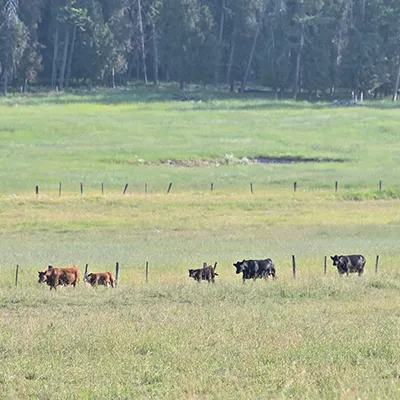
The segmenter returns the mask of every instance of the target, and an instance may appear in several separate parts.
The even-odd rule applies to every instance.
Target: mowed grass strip
[[[387,271],[397,268],[396,258],[400,256],[397,241],[400,227],[398,214],[399,200],[377,200],[351,201],[332,198],[330,193],[320,191],[317,197],[310,192],[295,193],[278,192],[248,195],[229,194],[207,195],[187,194],[102,197],[24,198],[0,198],[0,215],[2,220],[0,250],[0,266],[10,279],[17,264],[21,265],[21,273],[36,274],[37,268],[42,269],[48,265],[65,265],[76,264],[82,268],[89,263],[92,268],[115,269],[115,262],[120,262],[122,273],[143,275],[145,261],[149,261],[153,280],[161,273],[168,273],[178,279],[186,275],[187,269],[218,261],[221,270],[231,271],[233,262],[246,258],[273,258],[277,265],[279,274],[291,274],[291,255],[296,255],[300,274],[322,273],[324,255],[363,253],[367,258],[366,272],[373,272],[376,254],[381,256],[381,268]],[[334,272],[332,265],[328,271]]]

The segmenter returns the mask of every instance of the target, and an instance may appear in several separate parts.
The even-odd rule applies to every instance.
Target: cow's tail
[[[219,276],[218,273],[214,272],[215,277],[216,276]]]

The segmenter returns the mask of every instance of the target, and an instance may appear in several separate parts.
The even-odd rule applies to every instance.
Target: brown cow
[[[79,269],[75,266],[62,268],[54,267],[49,266],[49,269],[43,272],[38,271],[39,277],[39,283],[46,283],[50,286],[50,290],[55,289],[56,291],[56,287],[62,285],[62,286],[73,285],[75,288],[77,283],[79,283],[80,277],[80,273]]]
[[[85,276],[85,281],[89,283],[90,285],[94,287],[95,286],[102,285],[107,287],[111,286],[113,288],[117,287],[116,286],[116,279],[112,272],[102,272],[100,273],[89,273],[86,278]]]

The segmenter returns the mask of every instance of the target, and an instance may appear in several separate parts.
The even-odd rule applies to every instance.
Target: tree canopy
[[[0,0],[0,78],[4,93],[36,84],[63,90],[72,86],[91,85],[123,85],[132,80],[152,81],[156,86],[160,80],[179,82],[182,89],[188,83],[228,85],[233,90],[236,86],[245,91],[249,82],[271,88],[277,97],[285,92],[297,97],[300,92],[311,97],[318,93],[334,94],[339,88],[360,96],[396,96],[400,74],[400,2],[396,0],[95,0]]]

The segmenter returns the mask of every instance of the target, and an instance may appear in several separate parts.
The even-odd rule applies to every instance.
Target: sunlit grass
[[[400,300],[398,287],[386,279],[335,279],[278,280],[274,282],[218,283],[214,285],[180,284],[121,285],[117,290],[93,289],[86,287],[60,289],[58,293],[50,293],[46,287],[34,287],[1,291],[0,306],[7,307],[7,313],[2,313],[1,346],[3,361],[0,368],[2,395],[9,398],[16,397],[64,398],[71,395],[81,398],[149,397],[164,398],[289,398],[293,397],[318,398],[341,398],[354,391],[359,398],[396,398],[399,388],[398,375],[400,358],[398,342],[399,328],[396,301]],[[68,375],[68,381],[56,379]]]
[[[0,145],[0,175],[3,193],[18,194],[33,193],[37,184],[42,194],[56,194],[61,181],[64,191],[78,194],[81,181],[88,192],[100,193],[102,182],[107,192],[122,193],[125,184],[129,182],[129,191],[143,192],[145,183],[149,183],[149,191],[166,192],[169,183],[173,181],[173,191],[209,190],[212,181],[217,189],[241,188],[246,192],[251,181],[257,189],[290,188],[296,180],[300,189],[333,188],[336,180],[341,188],[376,190],[381,179],[385,187],[394,186],[398,188],[399,156],[399,122],[396,108],[375,108],[371,107],[335,108],[326,103],[316,104],[288,102],[273,102],[269,100],[236,98],[224,100],[207,95],[202,103],[185,103],[171,101],[170,91],[158,94],[161,101],[149,102],[141,91],[144,100],[140,101],[137,93],[111,93],[106,91],[92,94],[63,95],[44,97],[14,97],[0,101],[0,130],[2,139]],[[265,165],[223,165],[231,159],[225,155],[232,155],[234,160],[258,156],[324,158],[346,160],[339,163]],[[170,160],[211,160],[214,166],[203,168],[188,168],[165,165],[154,167],[159,162]]]

